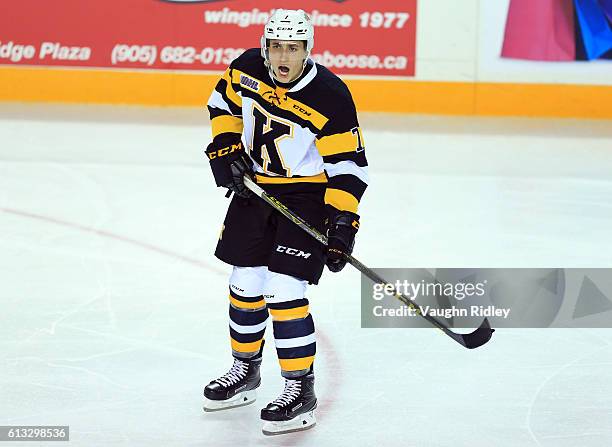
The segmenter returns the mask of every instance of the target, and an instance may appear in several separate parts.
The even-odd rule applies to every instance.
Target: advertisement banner
[[[572,61],[576,59],[574,12],[572,0],[543,0],[539,2],[534,2],[530,0],[512,0],[509,8],[501,57],[541,61]]]
[[[21,0],[17,2],[5,2],[0,15],[0,65],[46,66],[205,71],[221,71],[245,49],[259,46],[264,24],[273,10],[281,5],[285,9],[303,9],[310,15],[315,27],[315,47],[311,57],[339,74],[386,76],[415,76],[416,0],[380,0],[376,2],[357,0],[314,0],[309,2],[286,0],[280,5],[277,1],[215,0],[90,0],[55,0],[51,2],[36,0]]]

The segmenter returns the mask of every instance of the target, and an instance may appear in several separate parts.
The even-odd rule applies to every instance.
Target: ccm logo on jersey
[[[231,284],[230,287],[235,290],[237,290],[237,291],[242,293],[243,291],[244,293],[244,289],[240,288],[237,286],[233,284]]]
[[[306,253],[301,250],[298,250],[293,248],[287,247],[280,245],[278,245],[276,251],[280,253],[283,253],[297,257],[302,257],[306,259],[308,259],[311,255],[311,253]]]
[[[312,113],[304,109],[298,105],[294,103],[293,108],[297,110],[301,113],[306,115],[307,116],[311,116],[312,114]]]

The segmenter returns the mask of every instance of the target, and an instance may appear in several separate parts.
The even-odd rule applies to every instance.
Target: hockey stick
[[[473,349],[482,346],[490,340],[494,331],[486,318],[477,330],[467,334],[461,334],[453,332],[442,322],[431,316],[422,313],[421,308],[408,298],[401,294],[393,287],[394,296],[403,303],[413,309],[419,315],[441,330],[458,343],[469,349]],[[250,190],[314,238],[324,245],[327,245],[327,237],[310,225],[275,198],[267,193],[247,176],[244,176],[244,183]],[[352,256],[345,254],[348,263],[352,265],[358,270],[377,284],[391,285],[390,283]]]

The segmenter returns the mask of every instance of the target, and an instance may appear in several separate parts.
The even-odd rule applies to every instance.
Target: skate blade
[[[203,410],[206,412],[212,412],[230,409],[244,406],[252,404],[256,401],[256,390],[250,390],[239,393],[231,398],[226,400],[211,400],[205,397],[204,402]]]
[[[300,415],[289,421],[265,421],[262,431],[264,435],[269,436],[279,435],[311,429],[316,425],[316,419],[314,415],[314,411],[311,411]]]

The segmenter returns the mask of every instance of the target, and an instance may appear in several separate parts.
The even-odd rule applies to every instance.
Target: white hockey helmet
[[[270,39],[283,40],[301,40],[306,41],[306,57],[304,64],[310,55],[314,45],[314,28],[310,18],[302,9],[296,10],[276,9],[269,19],[264,29],[264,33],[261,38],[261,48],[262,56],[265,60],[267,65],[269,65],[268,51],[267,50],[268,44]]]

